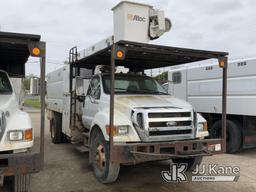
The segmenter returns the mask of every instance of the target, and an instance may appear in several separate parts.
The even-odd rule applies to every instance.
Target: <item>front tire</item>
[[[183,163],[187,164],[187,171],[191,171],[195,170],[196,166],[199,166],[201,164],[203,157],[201,156],[197,156],[199,157],[185,158],[180,158],[172,159],[173,163],[180,164],[182,163],[185,164]]]
[[[120,169],[120,164],[118,163],[110,162],[109,142],[105,141],[103,134],[101,132],[97,132],[94,136],[91,141],[90,155],[91,157],[94,174],[98,181],[102,183],[111,183],[115,182],[118,177]]]

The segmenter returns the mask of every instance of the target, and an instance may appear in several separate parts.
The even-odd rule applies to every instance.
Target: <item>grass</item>
[[[39,100],[37,99],[26,99],[24,103],[24,105],[30,107],[38,109],[40,109],[41,105]]]

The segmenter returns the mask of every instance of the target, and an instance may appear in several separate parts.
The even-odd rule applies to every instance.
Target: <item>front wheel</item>
[[[187,164],[187,171],[191,170],[191,171],[195,170],[196,166],[199,166],[201,164],[203,157],[201,156],[197,156],[199,157],[185,158],[180,158],[172,159],[173,163],[179,164],[183,163],[181,164]]]
[[[103,134],[101,132],[97,132],[99,133],[95,134],[91,141],[91,145],[90,152],[94,174],[97,179],[98,180],[103,183],[110,183],[115,182],[118,177],[120,169],[120,164],[118,163],[110,162],[109,142],[105,141]]]

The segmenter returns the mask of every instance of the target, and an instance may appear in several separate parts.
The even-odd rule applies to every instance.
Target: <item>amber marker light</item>
[[[25,134],[23,135],[25,135],[24,139],[27,141],[32,141],[33,139],[33,129],[27,129],[26,131],[25,129]]]
[[[32,54],[36,56],[38,56],[40,53],[40,49],[36,47],[32,49]]]
[[[123,52],[119,50],[119,51],[116,52],[116,54],[117,58],[121,58],[125,55],[124,54]]]

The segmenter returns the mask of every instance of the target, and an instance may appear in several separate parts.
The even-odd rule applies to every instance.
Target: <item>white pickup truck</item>
[[[26,151],[33,146],[33,131],[32,127],[31,120],[28,114],[20,110],[14,91],[8,76],[6,72],[0,70],[0,150],[3,154],[4,151],[10,151],[14,153],[22,152]]]

